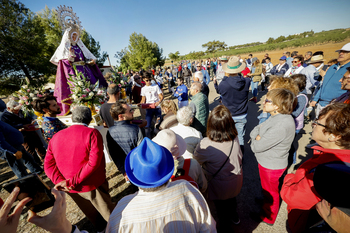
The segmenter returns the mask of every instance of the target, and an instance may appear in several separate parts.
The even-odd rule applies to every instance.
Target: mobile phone
[[[17,197],[17,200],[22,200],[27,197],[33,198],[26,205],[29,209],[36,213],[44,210],[54,205],[55,199],[51,192],[50,187],[36,174],[30,174],[28,176],[5,183],[2,187],[8,192],[11,193],[15,187],[19,187],[20,191]]]
[[[328,67],[328,65],[324,65],[322,68],[323,71],[326,71]]]

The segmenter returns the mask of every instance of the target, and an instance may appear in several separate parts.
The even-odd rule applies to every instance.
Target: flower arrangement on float
[[[26,83],[26,84],[21,86],[20,90],[17,91],[12,94],[13,97],[18,98],[18,102],[25,117],[29,116],[29,115],[33,116],[34,112],[32,102],[37,99],[44,96],[44,91],[43,87],[39,88],[31,85],[29,79],[27,78],[25,79]]]
[[[75,66],[74,67],[75,75],[71,75],[68,79],[68,84],[70,89],[72,93],[69,99],[72,102],[71,107],[82,105],[88,106],[92,111],[94,115],[95,112],[95,106],[99,106],[105,102],[106,96],[106,92],[104,88],[99,88],[99,81],[92,85],[87,79],[82,72],[78,72]],[[63,101],[66,103],[67,99]]]
[[[106,80],[109,84],[113,84],[113,83],[117,85],[121,88],[121,94],[120,98],[122,99],[126,99],[127,98],[126,93],[126,88],[130,88],[132,87],[132,83],[128,83],[128,77],[123,76],[122,72],[118,72],[116,68],[112,69],[111,68],[111,72],[109,72],[104,76]]]

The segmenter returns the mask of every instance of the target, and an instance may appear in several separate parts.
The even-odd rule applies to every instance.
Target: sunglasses
[[[270,100],[266,98],[265,98],[264,102],[267,103],[272,103],[272,100]]]
[[[292,61],[292,63],[298,63],[300,61]]]
[[[143,80],[146,82],[150,82],[152,80]]]
[[[312,122],[312,127],[315,127],[317,125],[321,126],[325,128],[327,128],[325,125],[321,124],[315,120]]]

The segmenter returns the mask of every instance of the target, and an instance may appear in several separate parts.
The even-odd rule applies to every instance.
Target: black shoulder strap
[[[218,170],[212,177],[213,178],[220,172],[223,167],[227,162],[231,154],[233,147],[234,141],[232,141],[231,149],[230,150],[229,155],[225,161],[222,165]]]

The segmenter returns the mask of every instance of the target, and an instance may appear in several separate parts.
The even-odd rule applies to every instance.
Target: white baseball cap
[[[350,53],[350,43],[348,43],[344,45],[340,50],[336,50],[335,52],[344,51],[349,51]]]

